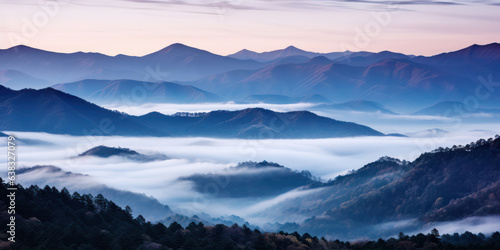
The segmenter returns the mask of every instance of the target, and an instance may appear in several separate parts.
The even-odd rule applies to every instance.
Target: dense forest
[[[7,195],[9,186],[2,179],[0,190],[0,216],[2,223],[0,249],[192,249],[472,249],[500,249],[500,233],[497,232],[488,237],[482,234],[477,235],[467,232],[463,234],[440,235],[436,229],[427,234],[408,236],[402,233],[396,238],[386,240],[345,242],[328,240],[307,234],[290,233],[266,233],[250,229],[244,225],[241,227],[236,224],[230,227],[224,225],[206,226],[201,223],[192,223],[185,228],[175,222],[167,226],[160,223],[154,224],[148,222],[141,216],[133,218],[129,207],[122,209],[113,202],[106,199],[101,195],[94,196],[86,194],[69,193],[67,189],[60,190],[47,186],[42,189],[36,186],[24,187],[17,185],[15,210],[16,214],[15,222],[16,226],[15,243],[6,240],[9,220]]]

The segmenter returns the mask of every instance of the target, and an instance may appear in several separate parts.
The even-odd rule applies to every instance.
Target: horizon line
[[[301,49],[294,45],[290,45],[282,48],[271,50],[264,51],[260,52],[245,48],[243,48],[233,53],[225,55],[212,52],[211,51],[192,46],[177,42],[171,44],[161,48],[145,54],[141,55],[131,55],[122,53],[114,54],[109,54],[101,52],[91,51],[84,51],[80,50],[71,52],[56,51],[43,49],[23,44],[19,44],[6,48],[0,48],[3,51],[12,49],[22,46],[37,50],[56,53],[65,54],[85,53],[92,54],[99,54],[111,57],[123,56],[136,57],[143,57],[147,55],[153,54],[171,46],[176,45],[182,45],[187,47],[204,51],[208,52],[212,54],[227,57],[242,51],[245,50],[259,54],[272,52],[286,49],[292,47],[307,52],[322,54],[335,53],[340,53],[351,52],[355,53],[362,52],[375,53],[386,52],[384,51],[403,54],[409,56],[423,56],[427,57],[439,55],[445,53],[449,53],[454,52],[468,48],[474,46],[486,46],[496,44],[500,44],[497,42],[493,42],[482,44],[475,43],[465,47],[448,51],[444,51],[439,53],[425,56],[421,54],[417,55],[411,54],[406,54],[402,52],[397,52],[386,49],[378,51],[365,51],[367,50],[352,51],[348,50],[344,51],[339,51],[321,52],[305,50]]]

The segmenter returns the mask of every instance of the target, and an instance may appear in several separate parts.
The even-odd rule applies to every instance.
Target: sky
[[[259,52],[275,50],[292,45],[305,50],[318,52],[353,51],[376,51],[388,50],[409,54],[428,55],[457,50],[473,44],[486,44],[500,41],[500,1],[486,0],[453,1],[445,0],[414,0],[396,1],[374,0],[160,0],[20,0],[16,1],[0,0],[0,49],[22,44],[42,49],[61,52],[98,52],[110,55],[123,54],[140,56],[159,50],[173,43],[181,43],[224,55],[234,53],[244,48]]]

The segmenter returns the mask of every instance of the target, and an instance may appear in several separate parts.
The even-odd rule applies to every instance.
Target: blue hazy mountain
[[[244,49],[233,54],[227,55],[230,57],[242,60],[253,60],[261,62],[270,62],[280,60],[286,58],[296,57],[311,58],[322,56],[332,60],[342,60],[346,56],[355,54],[360,56],[369,54],[373,54],[369,52],[352,52],[348,51],[342,52],[320,53],[307,51],[300,49],[294,46],[289,46],[284,49],[274,50],[275,51],[264,52],[260,53]]]
[[[417,62],[435,66],[441,68],[451,70],[460,70],[456,73],[465,74],[475,73],[475,79],[480,74],[484,73],[491,74],[500,68],[500,43],[492,43],[485,45],[479,45],[475,44],[466,48],[454,52],[444,53],[429,57],[418,56],[412,59]]]
[[[153,128],[175,136],[198,136],[224,138],[240,138],[257,139],[280,138],[319,138],[342,137],[369,136],[381,136],[384,134],[365,126],[353,123],[340,121],[320,116],[307,111],[299,111],[282,113],[260,108],[250,108],[245,110],[233,111],[214,111],[207,113],[182,113],[174,115],[164,115],[158,112],[154,112],[141,116],[136,117],[133,119],[139,123],[145,124]]]
[[[314,95],[295,97],[286,96],[282,95],[250,95],[246,97],[241,100],[242,102],[251,103],[262,103],[281,104],[304,103],[331,103],[331,101],[324,97],[315,93]]]
[[[242,60],[253,60],[263,62],[267,62],[288,57],[296,56],[300,56],[308,58],[316,57],[321,55],[321,53],[311,52],[305,51],[297,48],[293,46],[288,46],[287,48],[268,52],[259,53],[245,49],[233,54],[227,56],[234,58]]]
[[[39,90],[27,89],[16,91],[0,86],[0,130],[43,132],[58,134],[85,135],[95,134],[100,135],[157,136],[201,136],[227,138],[317,138],[363,136],[379,136],[383,134],[368,127],[353,123],[339,121],[325,117],[321,117],[307,111],[280,113],[258,108],[235,111],[214,111],[209,113],[195,114],[184,114],[168,116],[155,112],[137,117],[114,111],[108,110],[77,97],[60,91],[49,88]]]
[[[52,84],[76,81],[86,79],[129,79],[143,81],[180,81],[193,80],[207,75],[239,69],[255,69],[263,64],[250,60],[239,60],[234,58],[221,56],[202,50],[179,44],[173,44],[156,52],[141,57],[121,55],[115,56],[108,56],[103,54],[78,52],[74,53],[60,53],[41,50],[22,45],[17,46],[7,49],[0,50],[0,69],[7,69],[16,70],[40,79],[46,80]]]
[[[210,76],[189,83],[195,86],[220,95],[232,96],[234,98],[243,98],[249,95],[261,95],[272,94],[294,96],[300,96],[316,94],[320,94],[326,98],[338,102],[345,102],[358,99],[367,99],[381,103],[388,106],[398,106],[413,107],[417,105],[433,104],[437,101],[464,98],[471,89],[472,81],[449,73],[442,73],[434,67],[413,62],[407,59],[389,59],[378,62],[365,67],[355,67],[333,62],[324,58],[314,58],[305,63],[291,63],[268,66],[252,72],[248,71],[228,72],[218,75]]]
[[[36,88],[34,89],[44,88],[50,85],[50,83],[44,80],[36,78],[21,72],[14,70],[2,70],[0,73],[0,85],[13,89],[18,90],[25,88]]]
[[[351,111],[363,112],[374,113],[389,114],[395,115],[397,114],[385,108],[380,104],[375,102],[362,100],[357,100],[343,103],[335,104],[322,104],[314,107],[311,109],[318,110],[324,110]]]
[[[72,83],[58,84],[51,87],[53,88],[71,94],[92,102],[103,103],[119,103],[124,97],[125,103],[130,102],[134,104],[151,103],[199,103],[220,102],[224,100],[221,97],[188,85],[184,85],[168,82],[154,82],[127,80],[92,80],[89,79]]]
[[[422,115],[439,116],[450,117],[457,116],[461,116],[464,114],[476,114],[480,113],[487,114],[500,114],[500,109],[478,108],[471,106],[467,106],[462,102],[445,101],[447,102],[441,102],[413,113],[413,115]]]
[[[408,55],[387,51],[383,51],[378,53],[364,52],[354,52],[345,56],[334,59],[335,62],[346,64],[352,66],[367,66],[374,63],[385,60],[392,59],[410,59],[413,57]]]
[[[0,70],[14,70],[26,76],[17,76],[23,83],[30,80],[33,87],[47,82],[51,84],[73,82],[85,79],[103,79],[107,80],[124,79],[150,82],[165,81],[192,85],[197,88],[217,95],[227,100],[239,101],[250,95],[282,95],[294,97],[318,94],[336,103],[357,100],[372,100],[392,109],[398,108],[402,111],[413,111],[442,101],[461,101],[475,92],[477,86],[484,85],[484,79],[498,82],[498,78],[492,74],[500,70],[500,44],[494,43],[486,45],[475,45],[453,52],[427,57],[405,55],[388,51],[376,53],[366,52],[334,52],[338,54],[307,52],[291,46],[286,49],[262,54],[244,51],[238,55],[222,56],[180,44],[174,44],[158,51],[141,57],[120,55],[112,57],[96,53],[58,53],[21,46],[0,50]],[[500,102],[498,95],[492,95],[481,103],[490,107],[498,107]],[[179,101],[191,101],[194,89],[179,92],[188,94],[186,98]]]
[[[108,110],[86,101],[80,98],[49,88],[39,90],[27,89],[16,91],[0,86],[0,130],[43,132],[58,134],[85,135],[122,135],[139,136],[144,135],[163,136],[167,134],[140,123],[121,113]]]

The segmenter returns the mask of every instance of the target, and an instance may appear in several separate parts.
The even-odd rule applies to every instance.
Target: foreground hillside
[[[315,234],[341,235],[345,237],[358,237],[362,235],[369,237],[381,237],[397,233],[402,228],[409,230],[417,230],[428,222],[452,222],[475,216],[495,216],[500,214],[500,136],[495,139],[482,139],[464,146],[455,146],[446,149],[440,148],[432,152],[423,154],[413,162],[407,162],[385,157],[345,176],[341,176],[320,186],[315,193],[283,202],[269,210],[268,216],[274,218],[279,214],[283,220],[309,217],[292,229]],[[398,221],[407,221],[403,228],[388,227],[376,230],[377,226]]]
[[[152,224],[140,216],[133,218],[128,208],[124,210],[102,196],[80,195],[75,192],[72,196],[65,188],[61,191],[47,186],[41,189],[36,186],[25,188],[18,186],[16,193],[16,232],[15,243],[5,240],[5,234],[0,241],[0,249],[444,249],[460,249],[474,247],[474,249],[498,249],[500,245],[500,233],[496,232],[488,238],[481,234],[477,235],[466,233],[462,235],[444,235],[440,237],[437,230],[428,235],[420,234],[410,237],[401,233],[398,239],[353,242],[329,241],[323,238],[319,239],[308,234],[289,233],[265,233],[236,225],[229,227],[223,225],[209,226],[193,223],[185,228],[176,223],[166,226],[162,224]],[[0,203],[0,216],[3,221],[8,221],[7,205],[3,199]],[[8,194],[7,186],[1,179],[0,194],[3,198]],[[2,232],[9,231],[4,223]]]

